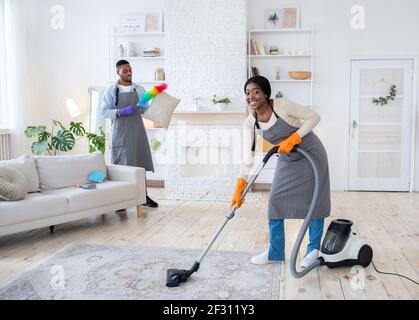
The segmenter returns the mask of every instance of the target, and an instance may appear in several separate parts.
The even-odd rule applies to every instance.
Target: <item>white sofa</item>
[[[85,155],[48,157],[44,156],[34,157],[27,155],[8,161],[0,161],[0,165],[8,165],[14,167],[23,173],[30,186],[30,192],[24,200],[13,202],[0,201],[0,236],[47,226],[52,230],[54,225],[131,207],[137,205],[137,216],[142,213],[142,204],[146,202],[145,173],[144,168],[113,165],[106,165],[103,155],[99,153]],[[88,190],[76,188],[75,185],[88,183],[87,176],[93,170],[107,173],[106,182],[98,184],[96,189]]]

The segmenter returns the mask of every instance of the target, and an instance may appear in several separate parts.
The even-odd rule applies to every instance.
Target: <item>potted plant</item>
[[[47,154],[52,156],[57,154],[57,151],[66,152],[72,150],[75,146],[76,141],[83,138],[89,140],[89,152],[94,152],[99,151],[105,154],[105,134],[102,128],[100,128],[100,134],[92,133],[87,132],[81,122],[77,123],[71,122],[69,127],[67,128],[59,121],[53,120],[51,131],[47,131],[47,126],[28,126],[25,131],[25,136],[28,138],[36,138],[36,140],[32,143],[31,150],[34,155],[38,155]]]
[[[212,99],[211,100],[212,103],[216,106],[218,111],[223,111],[227,106],[227,105],[231,103],[231,101],[229,97],[219,97],[215,95],[214,95]]]

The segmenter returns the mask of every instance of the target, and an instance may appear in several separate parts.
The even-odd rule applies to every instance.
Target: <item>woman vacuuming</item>
[[[285,261],[285,246],[284,219],[304,219],[311,203],[314,187],[314,176],[310,163],[300,153],[291,151],[297,145],[311,154],[318,166],[321,189],[309,230],[309,243],[307,247],[307,252],[301,263],[301,267],[306,267],[318,257],[324,224],[324,218],[330,216],[330,185],[327,154],[321,141],[312,131],[321,119],[315,111],[291,101],[285,97],[274,100],[270,99],[271,89],[269,81],[261,76],[256,76],[249,79],[244,86],[246,101],[252,111],[244,122],[243,157],[240,176],[237,181],[235,193],[231,202],[238,208],[244,203],[244,199],[240,202],[240,197],[247,184],[247,177],[253,165],[257,136],[262,135],[265,140],[274,145],[279,145],[278,151],[279,155],[271,188],[268,207],[270,242],[267,250],[251,259],[253,264],[264,264]]]

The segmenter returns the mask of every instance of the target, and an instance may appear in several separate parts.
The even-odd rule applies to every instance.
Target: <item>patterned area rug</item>
[[[278,299],[280,287],[280,268],[278,264],[272,264],[261,266],[257,266],[250,263],[252,253],[238,252],[209,251],[198,272],[193,274],[186,283],[181,283],[180,287],[170,288],[166,287],[166,272],[167,268],[189,269],[193,263],[200,255],[201,250],[187,250],[147,247],[128,247],[106,246],[90,244],[78,244],[70,247],[58,253],[46,262],[0,286],[0,299],[36,299],[64,299],[77,300],[81,299],[108,300],[121,299],[128,300],[139,299],[148,300],[157,299],[161,300],[186,299],[202,300],[225,299],[250,299]]]

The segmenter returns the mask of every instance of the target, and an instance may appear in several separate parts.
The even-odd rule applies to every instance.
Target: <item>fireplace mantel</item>
[[[176,125],[181,123],[194,124],[212,125],[221,124],[227,124],[242,125],[244,121],[247,116],[247,113],[243,111],[226,111],[222,112],[200,111],[180,111],[174,113],[171,123]]]

